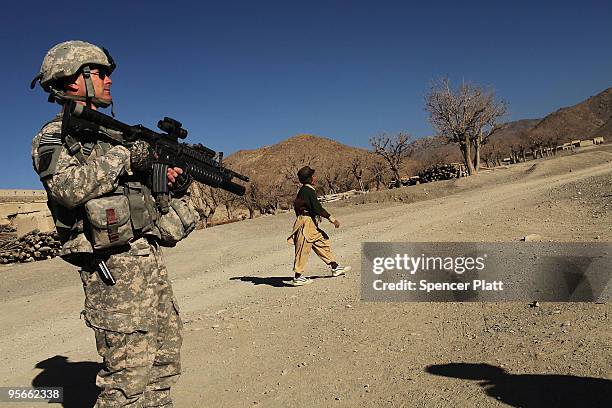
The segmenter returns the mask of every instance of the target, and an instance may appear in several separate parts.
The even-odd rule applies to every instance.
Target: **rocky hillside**
[[[574,139],[585,139],[597,136],[602,136],[607,139],[612,138],[612,88],[608,88],[602,92],[581,102],[574,106],[562,108],[550,114],[541,120],[528,134],[529,137],[536,137],[559,136],[562,143]]]
[[[367,168],[375,159],[375,154],[365,149],[349,146],[324,137],[320,137],[312,135],[297,135],[273,145],[251,150],[241,150],[227,157],[226,163],[234,169],[247,175],[253,180],[260,183],[280,183],[286,180],[287,173],[291,174],[304,165],[309,165],[318,170],[319,179],[321,179],[324,172],[332,168],[348,168],[355,157],[361,159],[363,169]]]

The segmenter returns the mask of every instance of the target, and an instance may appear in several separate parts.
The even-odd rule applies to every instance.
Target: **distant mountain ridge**
[[[273,145],[251,150],[241,150],[227,157],[225,161],[238,171],[250,175],[253,180],[270,183],[281,183],[284,179],[283,171],[294,161],[298,162],[311,159],[313,167],[325,168],[334,165],[349,166],[351,161],[357,157],[361,158],[365,167],[378,159],[373,153],[365,149],[346,145],[328,138],[313,135],[303,134],[291,137]],[[573,106],[562,108],[540,119],[523,119],[507,123],[505,128],[501,130],[492,137],[490,142],[502,150],[508,149],[510,145],[524,144],[526,139],[536,137],[559,136],[561,142],[577,139],[586,139],[601,135],[607,140],[612,139],[612,88],[609,88]],[[456,145],[446,143],[444,138],[436,136],[417,139],[413,142],[414,152],[410,163],[404,171],[405,174],[412,174],[414,167],[425,166],[441,162],[459,162],[463,160]]]
[[[607,139],[612,137],[612,88],[608,88],[600,93],[585,100],[573,106],[562,108],[546,116],[535,126],[528,132],[527,137],[533,137],[555,135],[561,137],[561,142],[565,142],[575,139],[586,139],[598,136],[602,136]]]

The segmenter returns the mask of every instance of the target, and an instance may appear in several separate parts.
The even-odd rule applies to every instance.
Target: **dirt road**
[[[292,249],[284,242],[293,220],[292,214],[282,214],[198,231],[179,246],[165,253],[185,324],[183,355],[183,374],[174,394],[176,407],[483,407],[598,406],[598,397],[612,395],[612,335],[609,304],[541,304],[538,308],[522,303],[368,303],[360,301],[360,246],[363,241],[514,241],[534,232],[552,241],[612,241],[612,148],[608,146],[569,156],[524,163],[492,171],[467,179],[411,187],[380,194],[382,203],[346,204],[328,208],[342,223],[342,229],[326,228],[342,261],[355,266],[348,276],[330,279],[320,260],[310,258],[311,274],[319,277],[309,287],[293,288],[282,284],[291,275]],[[84,300],[78,274],[59,259],[37,263],[0,267],[2,313],[0,317],[0,386],[64,385],[67,407],[83,407],[95,399],[94,376],[99,367],[92,333],[78,317]],[[541,400],[534,390],[547,390]]]

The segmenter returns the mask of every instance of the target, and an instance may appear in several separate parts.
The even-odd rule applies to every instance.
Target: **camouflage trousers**
[[[110,256],[105,261],[117,284],[110,286],[102,281],[98,272],[93,268],[85,268],[80,271],[85,293],[85,308],[83,312],[87,325],[94,330],[97,349],[103,360],[103,369],[97,374],[96,383],[102,390],[94,407],[172,407],[170,389],[180,374],[180,350],[182,343],[182,323],[160,249],[157,245],[142,238],[133,243],[129,251]]]

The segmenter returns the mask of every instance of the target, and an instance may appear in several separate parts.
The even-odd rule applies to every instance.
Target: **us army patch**
[[[39,145],[62,145],[61,134],[57,133],[52,133],[54,134],[43,134],[40,140]]]

